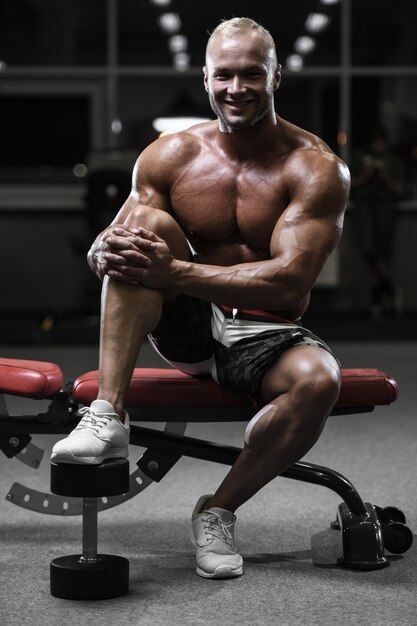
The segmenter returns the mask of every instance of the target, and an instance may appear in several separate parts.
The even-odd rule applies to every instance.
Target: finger
[[[139,236],[130,235],[129,237],[110,236],[106,238],[103,248],[108,251],[112,251],[119,254],[124,254],[127,250],[133,251],[146,252],[153,251],[156,246],[156,242],[150,241]]]
[[[104,257],[109,265],[126,265],[127,260],[132,266],[147,266],[151,264],[151,260],[147,257],[145,255],[141,254],[134,250],[124,250],[117,254],[110,252],[105,252]]]
[[[156,246],[156,242],[144,238],[140,236],[137,236],[133,241],[134,245],[142,251],[151,251],[155,250]]]
[[[105,240],[105,247],[110,248],[121,250],[128,249],[134,249],[135,246],[133,242],[133,235],[131,234],[129,235],[130,239],[126,236],[122,237],[115,234],[115,235],[107,237]]]
[[[121,272],[119,272],[115,270],[108,270],[107,275],[111,278],[124,283],[136,286],[140,283],[132,277],[131,277]]]
[[[116,265],[122,265],[126,263],[126,259],[120,254],[109,251],[107,251],[103,253],[103,257],[107,265],[107,266]]]
[[[122,236],[126,237],[136,233],[134,231],[138,229],[129,228],[123,225],[124,226],[115,226],[112,230],[113,233]]]
[[[146,270],[142,269],[134,268],[127,266],[119,266],[121,267],[109,269],[108,273],[109,277],[117,279],[130,284],[136,284],[134,285],[142,284],[141,276],[145,277],[147,274]]]
[[[141,237],[148,240],[155,242],[163,242],[164,240],[162,239],[152,231],[150,231],[139,226],[138,230]]]

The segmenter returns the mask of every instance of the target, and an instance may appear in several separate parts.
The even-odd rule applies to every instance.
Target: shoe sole
[[[83,457],[75,455],[69,450],[63,450],[56,453],[52,453],[51,458],[51,462],[58,464],[74,464],[97,465],[108,459],[117,458],[128,458],[129,453],[127,449],[114,449],[100,456],[94,457]]]
[[[235,568],[225,565],[218,566],[214,572],[208,572],[196,566],[196,572],[199,576],[210,579],[220,579],[237,577],[243,575],[243,562],[242,565]],[[197,542],[193,534],[192,530],[190,530],[190,538],[195,548],[197,548]]]
[[[223,579],[237,577],[243,575],[243,566],[238,567],[233,569],[226,565],[217,567],[214,572],[207,572],[201,569],[197,565],[196,572],[199,576],[210,579]]]

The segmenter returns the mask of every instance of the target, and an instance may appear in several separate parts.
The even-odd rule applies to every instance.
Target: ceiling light
[[[74,176],[78,177],[76,178],[81,178],[86,176],[88,172],[88,169],[86,165],[82,163],[78,163],[76,164],[75,164],[72,171],[73,171]]]
[[[325,14],[321,13],[310,13],[307,18],[305,25],[307,31],[313,33],[317,33],[321,32],[326,29],[330,22],[331,18]]]
[[[153,4],[159,6],[168,6],[171,2],[171,0],[150,0],[151,4]]]
[[[178,94],[174,101],[170,104],[162,115],[153,120],[153,128],[159,132],[177,132],[185,129],[195,124],[210,120],[206,113],[206,107],[203,108],[192,99],[186,90]]]
[[[115,134],[120,134],[122,130],[122,123],[120,119],[116,118],[112,120],[111,125],[111,129],[114,135]]]
[[[159,132],[172,133],[187,129],[196,124],[203,122],[209,121],[209,118],[191,117],[165,117],[161,118],[155,118],[152,124],[155,130]]]
[[[176,70],[183,71],[189,68],[190,64],[190,55],[186,52],[179,52],[173,55],[173,64]]]
[[[296,51],[300,54],[307,54],[314,50],[316,46],[316,41],[312,37],[308,36],[300,36],[295,42],[294,47]]]
[[[176,34],[169,38],[168,46],[171,52],[174,53],[183,52],[187,50],[188,44],[188,40],[186,36],[181,34]]]
[[[157,20],[160,27],[163,32],[168,33],[173,33],[178,32],[181,28],[181,21],[179,15],[176,13],[164,13],[159,16]]]
[[[337,141],[338,145],[343,146],[347,145],[347,134],[343,131],[339,131],[337,134]]]
[[[320,0],[322,4],[327,5],[333,5],[338,3],[340,1],[338,0]]]
[[[292,71],[299,71],[303,68],[304,62],[302,56],[298,54],[292,54],[287,57],[286,64],[285,62],[287,68]]]

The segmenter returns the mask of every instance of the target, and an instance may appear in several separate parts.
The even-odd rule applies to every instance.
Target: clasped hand
[[[109,234],[103,238],[101,245],[100,263],[103,274],[120,281],[134,285],[140,284],[152,288],[164,288],[171,283],[175,260],[166,242],[151,231],[141,228],[130,228],[123,226],[117,226],[112,228]]]

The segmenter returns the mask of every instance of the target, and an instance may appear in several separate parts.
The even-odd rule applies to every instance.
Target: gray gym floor
[[[0,505],[2,548],[0,558],[0,622],[8,626],[48,624],[77,625],[113,624],[130,625],[238,624],[323,625],[351,625],[364,622],[370,625],[409,626],[416,624],[417,543],[404,555],[390,556],[390,568],[363,573],[340,568],[335,562],[341,551],[341,533],[329,529],[341,498],[327,489],[282,478],[273,481],[238,511],[237,541],[245,562],[245,576],[235,580],[215,581],[201,579],[194,572],[194,550],[188,538],[188,519],[199,495],[213,491],[227,471],[227,466],[182,458],[159,484],[152,484],[137,497],[99,515],[99,551],[128,557],[130,564],[130,594],[121,598],[103,601],[78,602],[56,599],[49,594],[49,563],[54,557],[80,552],[81,527],[79,517],[65,518],[45,515],[21,509],[3,499]],[[371,414],[331,417],[319,441],[305,458],[309,461],[336,469],[352,481],[365,501],[384,506],[401,507],[413,532],[417,526],[417,504],[415,496],[417,445],[416,394],[417,342],[329,342],[345,367],[379,367],[396,378],[400,392],[398,401],[390,407],[379,407]],[[55,361],[62,367],[66,381],[72,380],[80,373],[97,367],[97,350],[94,346],[2,345],[1,356]],[[49,492],[49,452],[57,436],[37,436],[32,440],[47,452],[37,472],[17,461],[1,458],[0,485],[4,498],[14,481]],[[241,446],[245,424],[191,424],[187,429],[188,435]],[[9,404],[11,413],[40,411],[40,402],[11,398]],[[146,345],[138,363],[144,366],[162,366],[161,362]],[[132,471],[142,450],[131,446]]]

